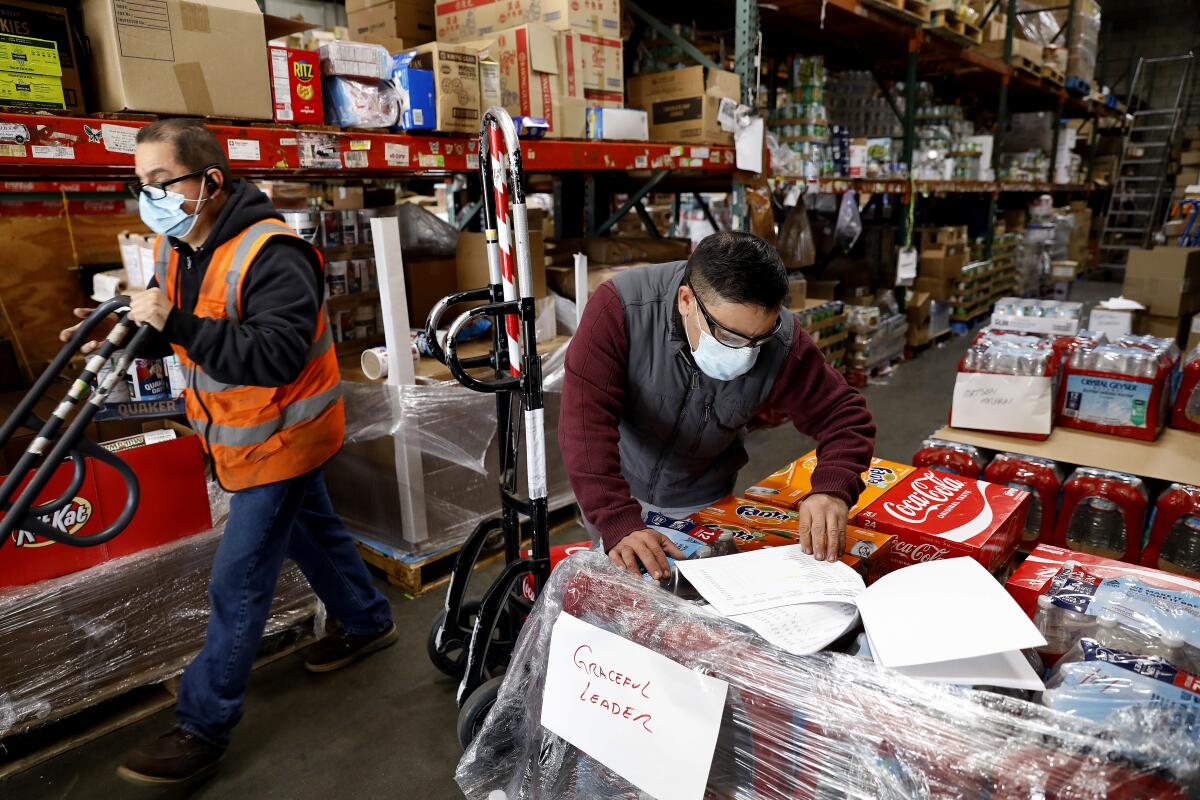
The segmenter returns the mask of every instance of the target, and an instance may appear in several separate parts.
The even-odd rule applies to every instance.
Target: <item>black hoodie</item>
[[[243,179],[233,181],[230,197],[205,242],[196,250],[171,236],[168,241],[179,257],[176,307],[170,312],[161,338],[149,348],[156,355],[169,355],[168,343],[182,346],[192,360],[214,379],[230,384],[275,387],[294,382],[305,367],[323,295],[323,277],[314,248],[293,237],[272,237],[250,264],[242,290],[242,323],[227,319],[198,318],[193,312],[214,249],[255,223],[267,219],[283,220],[264,193]]]

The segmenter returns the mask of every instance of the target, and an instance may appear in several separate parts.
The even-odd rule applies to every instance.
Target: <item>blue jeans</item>
[[[183,673],[176,710],[179,727],[213,743],[225,745],[241,715],[246,684],[261,641],[284,558],[295,561],[328,611],[351,634],[376,634],[392,625],[391,606],[375,586],[341,520],[332,507],[320,469],[296,478],[234,493],[224,533],[216,551],[209,586],[211,612],[203,649]]]

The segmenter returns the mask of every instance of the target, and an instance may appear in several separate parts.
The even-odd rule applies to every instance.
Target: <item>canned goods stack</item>
[[[1062,473],[1057,463],[1052,460],[1012,453],[998,453],[985,470],[984,479],[990,482],[1024,490],[1031,494],[1030,507],[1019,548],[1026,553],[1039,544],[1050,544],[1053,538],[1058,508],[1058,500],[1063,481]]]
[[[770,124],[782,144],[799,154],[804,179],[813,180],[825,176],[838,174],[831,145],[831,129],[825,102],[826,73],[822,56],[795,56],[793,60],[788,90],[776,94],[776,106],[771,115]],[[848,148],[848,134],[844,129],[838,134],[845,138]]]
[[[1171,427],[1181,430],[1200,431],[1200,347],[1196,347],[1188,354],[1183,363],[1181,379],[1172,413]]]
[[[1200,487],[1173,483],[1160,496],[1156,504],[1141,564],[1174,573],[1200,578]]]
[[[980,450],[974,446],[935,438],[928,438],[922,442],[922,447],[913,455],[913,466],[920,468],[929,468],[973,479],[981,478],[986,462]]]
[[[1169,409],[1171,378],[1177,362],[1177,349],[1170,340],[1147,341],[1148,337],[1133,337],[1125,342],[1073,349],[1067,362],[1066,375],[1058,423],[1066,427],[1149,441],[1153,441],[1165,426]]]
[[[1090,468],[1077,468],[1064,485],[1062,505],[1058,517],[1055,536],[1058,545],[1079,551],[1135,563],[1139,561],[1149,496],[1145,484],[1140,478],[1126,473]]]

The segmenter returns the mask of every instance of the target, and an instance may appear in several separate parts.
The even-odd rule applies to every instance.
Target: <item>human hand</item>
[[[59,337],[60,341],[64,343],[68,342],[82,324],[82,322],[65,329],[60,332]],[[80,349],[81,354],[88,355],[100,345],[100,340],[85,342]],[[77,318],[82,320],[87,318],[95,310],[92,308],[74,308],[73,315]],[[112,325],[111,321],[107,321],[101,324],[101,328],[104,332],[101,338],[107,335],[107,331],[111,329]]]
[[[640,576],[639,561],[645,568],[647,573],[657,581],[668,576],[670,571],[667,556],[680,560],[684,559],[684,555],[668,537],[648,529],[643,529],[631,533],[615,545],[608,553],[610,560],[619,567],[623,567],[635,576]]]
[[[848,507],[844,501],[831,495],[817,494],[808,496],[801,504],[798,511],[799,541],[805,552],[813,555],[819,560],[833,562],[838,560],[844,548],[848,515]]]
[[[172,304],[159,287],[132,293],[128,319],[139,325],[148,324],[155,329],[161,332],[164,328],[169,314],[172,308]]]

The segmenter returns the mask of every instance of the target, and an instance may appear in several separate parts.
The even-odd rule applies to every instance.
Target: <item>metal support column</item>
[[[598,226],[589,228],[587,236],[601,236],[608,232],[623,216],[632,210],[638,210],[639,215],[643,215],[644,222],[650,218],[642,205],[642,200],[669,174],[669,170],[656,172],[649,181],[629,196],[625,203],[612,214],[605,222]],[[648,230],[652,228],[654,224],[650,223]]]
[[[907,166],[910,176],[914,179],[916,170],[914,162],[915,140],[915,120],[917,108],[917,67],[923,35],[918,29],[909,41],[906,65],[905,86],[905,104],[902,117],[904,137],[902,147],[902,160]],[[917,200],[911,192],[905,195],[907,199],[900,209],[900,241],[905,245],[910,244],[912,232],[909,227],[909,206]]]
[[[1049,183],[1054,184],[1058,165],[1059,149],[1063,115],[1063,90],[1061,90],[1055,105],[1054,115],[1052,119],[1053,130],[1052,131],[1052,151],[1050,155],[1049,174],[1047,179]]]
[[[741,101],[753,111],[757,110],[757,89],[759,81],[759,43],[760,37],[758,7],[756,0],[736,0],[735,19],[735,70],[741,81]],[[749,230],[749,217],[745,186],[735,182],[733,187],[732,204],[733,228],[739,230]]]

